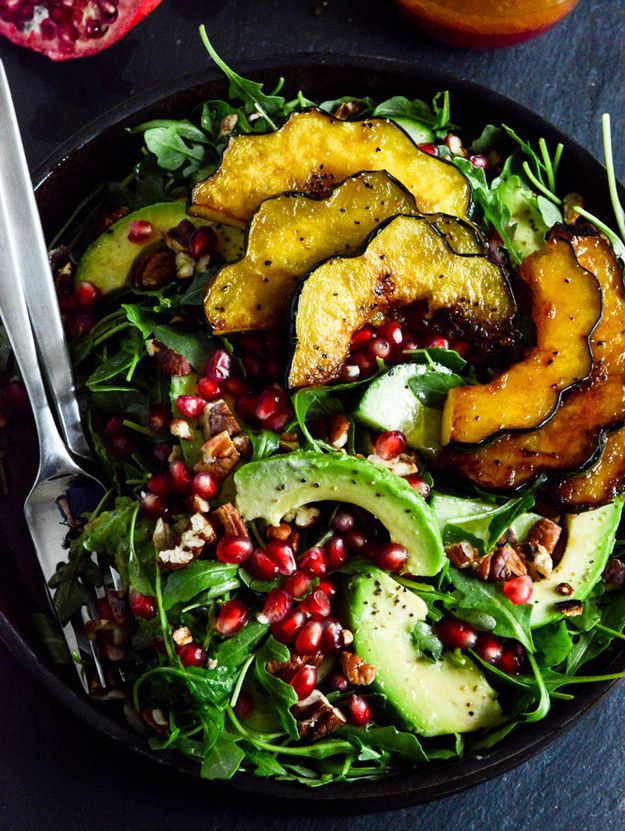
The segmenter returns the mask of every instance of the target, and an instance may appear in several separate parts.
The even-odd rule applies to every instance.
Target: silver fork
[[[71,522],[83,512],[95,508],[105,492],[104,485],[83,466],[91,461],[89,447],[82,430],[68,354],[45,243],[5,72],[0,60],[0,313],[28,393],[39,438],[39,466],[36,480],[25,502],[25,515],[46,586],[64,557],[63,546],[67,532],[61,521],[62,514]],[[71,653],[76,656],[86,656],[93,661],[102,687],[106,687],[105,673],[92,643],[84,635],[84,624],[88,618],[98,617],[95,607],[96,595],[91,586],[84,586],[89,596],[88,612],[83,608],[80,619],[64,624],[63,632]],[[60,435],[50,409],[41,374],[41,366],[45,370],[53,403],[57,412],[67,447]],[[108,571],[108,587],[119,588],[118,576]],[[89,680],[79,669],[79,676],[85,690],[89,692]],[[82,464],[78,464],[67,450],[68,445]],[[38,357],[35,336],[39,346],[40,361]]]

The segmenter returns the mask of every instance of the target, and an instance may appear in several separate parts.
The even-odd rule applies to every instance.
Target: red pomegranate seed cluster
[[[453,617],[447,617],[438,622],[435,626],[435,632],[444,647],[451,649],[473,649],[480,658],[508,675],[515,675],[521,672],[525,659],[525,652],[521,644],[513,640],[501,638],[491,633],[478,631],[469,623]]]
[[[62,318],[68,339],[72,340],[81,335],[85,334],[91,330],[95,324],[97,319],[95,314],[101,298],[101,290],[89,282],[84,281],[77,284],[75,289],[70,281],[57,281],[57,295]]]

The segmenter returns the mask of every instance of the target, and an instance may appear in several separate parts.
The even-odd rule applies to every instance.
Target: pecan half
[[[478,559],[479,553],[467,540],[462,542],[451,544],[446,547],[445,552],[452,565],[460,569],[469,567]]]
[[[168,250],[163,251],[158,251],[140,261],[135,268],[133,274],[133,281],[136,287],[140,289],[149,289],[159,287],[173,281],[176,277],[176,265],[173,253]]]
[[[156,339],[150,339],[146,341],[146,350],[148,355],[155,358],[164,373],[168,375],[177,377],[189,375],[192,370],[190,363],[181,355],[170,349]]]
[[[207,404],[202,417],[202,428],[207,439],[226,430],[230,437],[240,434],[241,430],[240,426],[227,404],[223,399],[219,399],[214,402]]]
[[[545,518],[541,518],[530,528],[524,542],[542,546],[545,550],[547,554],[551,555],[555,549],[563,529],[554,522]]]
[[[320,691],[314,690],[307,698],[291,706],[291,712],[296,720],[300,737],[313,741],[320,739],[337,729],[346,723],[346,718],[340,710],[332,705]]]
[[[579,600],[573,599],[555,603],[554,605],[556,609],[566,616],[575,616],[583,613],[583,603]]]
[[[210,517],[220,536],[233,535],[238,536],[242,536],[249,539],[249,535],[245,523],[237,510],[232,503],[226,503],[211,513]]]
[[[602,579],[607,590],[614,591],[623,589],[625,586],[625,564],[617,559],[611,559],[607,563],[602,575]]]
[[[367,663],[357,655],[350,652],[345,651],[341,653],[340,659],[343,671],[348,680],[352,684],[365,686],[371,684],[375,678],[375,667]]]
[[[477,562],[475,573],[478,578],[490,582],[504,582],[513,578],[527,574],[527,568],[513,547],[509,545],[504,545],[485,557],[480,558]]]

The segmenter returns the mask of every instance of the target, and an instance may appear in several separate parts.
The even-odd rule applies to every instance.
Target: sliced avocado
[[[584,600],[599,580],[614,546],[615,538],[623,507],[623,502],[619,500],[598,509],[575,515],[566,515],[564,523],[567,539],[563,556],[548,579],[544,579],[535,583],[532,603],[531,627],[539,627],[562,617],[553,604],[571,599]],[[571,595],[564,596],[557,591],[555,587],[565,582],[574,590]]]
[[[403,432],[408,446],[427,456],[433,456],[440,448],[440,431],[441,413],[439,409],[424,406],[412,391],[408,383],[409,379],[433,371],[452,375],[451,369],[436,363],[433,368],[429,364],[412,363],[398,364],[373,381],[368,387],[354,411],[354,417],[362,423],[376,430],[399,430]]]
[[[117,290],[128,284],[135,263],[139,257],[143,257],[164,246],[162,235],[185,219],[190,220],[195,226],[211,224],[218,238],[218,249],[227,263],[242,255],[243,235],[240,230],[187,216],[185,202],[165,202],[147,206],[131,213],[114,223],[89,246],[79,261],[76,276],[76,282],[87,281],[98,287],[104,293]],[[132,242],[128,239],[131,223],[138,221],[149,222],[155,230],[144,242]]]
[[[497,194],[501,201],[510,211],[510,222],[517,225],[514,235],[514,241],[524,257],[542,248],[545,240],[545,234],[550,227],[557,222],[562,222],[562,217],[559,209],[543,197],[536,197],[523,183],[519,176],[513,175],[508,178],[497,187]],[[546,224],[542,214],[536,206],[539,198],[543,201],[544,209],[550,212],[549,220],[551,225]]]
[[[286,454],[247,464],[237,471],[234,478],[237,494],[237,507],[245,520],[262,518],[272,525],[278,525],[285,513],[302,505],[327,500],[334,500],[357,505],[373,514],[388,530],[392,541],[404,545],[409,555],[405,572],[418,575],[433,576],[439,571],[445,560],[441,537],[429,506],[404,480],[394,474],[363,459],[342,453],[304,451]]]
[[[419,655],[411,638],[411,632],[417,622],[426,619],[427,608],[423,600],[400,585],[387,574],[377,569],[350,578],[344,597],[354,636],[354,652],[376,669],[374,684],[408,729],[420,735],[431,736],[472,731],[491,726],[502,719],[502,712],[493,689],[477,667],[467,656],[454,654],[453,658],[444,653],[440,660],[432,661]]]

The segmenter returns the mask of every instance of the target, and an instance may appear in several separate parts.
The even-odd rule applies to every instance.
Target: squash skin
[[[511,319],[517,309],[504,271],[492,261],[477,255],[462,255],[454,253],[443,236],[426,217],[397,216],[386,221],[370,236],[366,249],[361,256],[331,258],[313,268],[302,282],[294,300],[291,321],[294,352],[288,374],[288,384],[291,388],[328,383],[338,378],[347,357],[353,332],[365,323],[399,307],[426,300],[430,315],[441,309],[460,311],[469,325],[482,336],[505,344],[511,341]]]
[[[459,387],[449,390],[442,413],[441,440],[443,445],[465,446],[484,444],[505,433],[521,433],[540,428],[554,415],[560,404],[564,392],[588,378],[593,366],[590,337],[602,315],[602,300],[601,289],[595,276],[580,265],[569,242],[554,236],[543,248],[526,258],[521,265],[519,274],[532,293],[532,317],[537,333],[537,344],[527,351],[522,361],[499,373],[487,384]]]
[[[385,170],[401,182],[415,197],[419,211],[426,213],[442,212],[465,218],[471,208],[471,190],[467,179],[452,164],[423,152],[399,126],[385,119],[342,121],[314,108],[292,113],[283,126],[274,132],[231,137],[223,153],[219,169],[193,189],[188,207],[189,213],[243,228],[260,203],[266,198],[288,191],[306,192],[323,197],[337,184],[349,176],[363,170]]]
[[[603,290],[603,314],[590,339],[594,365],[589,378],[578,387],[565,394],[562,403],[550,421],[541,428],[525,434],[505,436],[478,450],[465,452],[449,450],[438,459],[441,468],[459,473],[485,489],[503,493],[517,492],[534,484],[546,474],[553,472],[559,475],[583,471],[596,463],[602,451],[604,434],[625,424],[625,333],[622,322],[625,318],[625,289],[622,270],[610,245],[598,235],[594,228],[556,226],[549,236],[562,236],[571,242],[581,265],[595,274]]]

